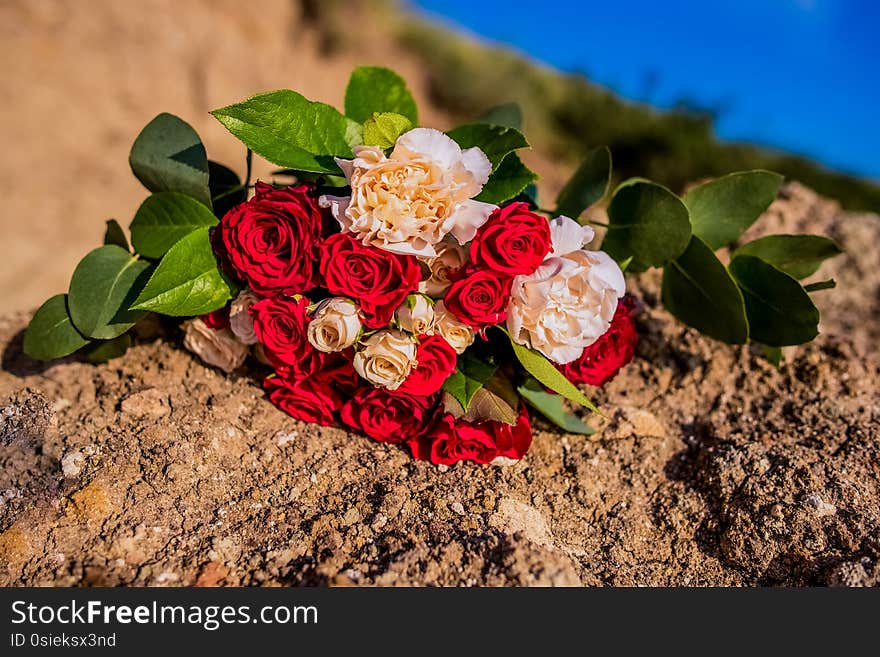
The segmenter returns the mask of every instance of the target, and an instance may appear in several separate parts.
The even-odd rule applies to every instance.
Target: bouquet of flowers
[[[798,281],[814,273],[823,259],[840,252],[831,240],[814,236],[773,235],[734,248],[726,266],[714,252],[730,246],[775,198],[782,177],[766,171],[739,172],[696,187],[680,198],[662,186],[638,178],[622,182],[610,197],[603,250],[586,249],[596,238],[593,227],[578,222],[585,209],[609,196],[611,154],[603,147],[588,154],[549,211],[539,204],[532,173],[516,153],[527,146],[515,105],[499,106],[472,123],[445,132],[418,125],[416,105],[402,78],[384,68],[363,66],[354,71],[346,91],[344,113],[288,90],[264,93],[211,113],[246,145],[247,178],[209,159],[196,132],[180,118],[160,113],[137,137],[130,155],[131,170],[150,192],[130,224],[131,245],[118,223],[109,220],[103,245],[86,255],[74,271],[68,293],[53,296],[36,312],[25,335],[24,350],[35,359],[55,359],[80,351],[94,361],[120,356],[132,342],[132,329],[148,312],[182,319],[183,345],[210,365],[232,373],[251,355],[272,370],[262,381],[271,402],[298,420],[326,425],[341,424],[378,441],[406,445],[415,457],[446,465],[462,460],[496,464],[522,458],[532,440],[528,407],[570,433],[593,431],[567,404],[596,410],[579,385],[602,386],[633,358],[637,337],[633,316],[638,302],[625,294],[624,272],[664,267],[662,302],[680,321],[731,345],[757,341],[777,363],[782,346],[806,342],[816,337],[819,315],[807,293],[834,285],[832,280],[804,286]],[[274,178],[290,184],[250,183],[252,152],[281,167]]]

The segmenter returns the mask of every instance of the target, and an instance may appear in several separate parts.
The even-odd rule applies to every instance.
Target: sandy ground
[[[850,214],[792,184],[752,232],[809,231],[831,235],[848,250],[819,273],[837,278],[840,288],[815,295],[824,313],[821,336],[810,346],[792,350],[778,372],[749,349],[722,346],[681,327],[659,307],[657,274],[630,279],[630,290],[644,300],[637,359],[614,383],[595,395],[607,415],[597,436],[562,435],[538,422],[534,447],[520,464],[504,468],[463,464],[445,470],[412,460],[403,452],[336,429],[300,424],[271,407],[248,372],[227,378],[184,353],[174,328],[153,327],[125,357],[99,367],[71,360],[44,366],[21,355],[21,333],[31,310],[49,294],[64,290],[76,260],[100,240],[104,219],[113,216],[126,223],[145,194],[126,166],[129,145],[141,126],[162,109],[178,113],[199,129],[211,155],[242,170],[243,150],[206,112],[257,91],[289,85],[316,99],[339,103],[347,74],[355,63],[385,63],[404,73],[423,100],[425,88],[416,64],[378,38],[329,59],[317,54],[317,38],[303,27],[292,2],[262,1],[259,11],[233,1],[58,2],[8,0],[0,4],[0,53],[8,64],[0,84],[0,134],[7,152],[0,165],[4,201],[0,219],[7,246],[0,287],[7,302],[0,320],[0,584],[451,584],[455,585],[808,584],[877,585],[880,581],[880,359],[875,348],[880,334],[880,216]],[[559,184],[561,172],[536,157],[549,191]],[[421,103],[426,122],[444,126],[446,117]]]

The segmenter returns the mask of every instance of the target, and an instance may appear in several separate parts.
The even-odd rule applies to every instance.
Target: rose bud
[[[256,344],[258,340],[254,327],[254,321],[250,311],[252,306],[259,300],[259,297],[249,289],[242,290],[230,306],[229,317],[230,328],[237,338],[245,344],[250,345]]]
[[[320,303],[314,313],[308,328],[308,338],[310,343],[320,351],[328,353],[341,351],[353,345],[357,340],[363,327],[359,318],[357,305],[349,299],[342,297],[335,297],[324,300]]]
[[[399,443],[419,437],[432,427],[437,415],[438,401],[436,395],[427,397],[387,391],[386,389],[363,386],[341,408],[339,414],[343,424],[380,442]]]
[[[551,250],[551,234],[548,220],[542,216],[530,211],[526,202],[515,202],[493,212],[488,221],[479,229],[475,238],[470,246],[470,256],[472,263],[502,275],[511,276],[532,274]]]
[[[416,362],[416,343],[411,337],[400,331],[394,330],[382,330],[371,335],[364,343],[362,348],[355,353],[353,364],[355,369],[362,378],[375,385],[391,390],[396,390],[409,375]]]
[[[304,297],[289,299],[279,298],[262,299],[250,308],[254,318],[254,328],[265,355],[279,373],[290,378],[302,378],[312,375],[323,367],[327,356],[314,348],[307,338],[309,319],[307,312],[309,301]]]
[[[242,365],[248,353],[248,347],[236,338],[234,334],[227,328],[215,329],[208,327],[202,319],[196,318],[183,323],[184,334],[183,344],[185,348],[196,355],[207,364],[217,367],[228,373]]]
[[[458,354],[463,353],[469,346],[473,344],[475,337],[475,332],[470,326],[460,321],[446,309],[445,304],[442,300],[436,303],[434,307],[435,328],[435,332],[440,334]]]
[[[258,294],[268,296],[279,294],[290,295],[307,291],[314,287],[317,258],[317,245],[322,229],[322,216],[316,201],[311,195],[312,187],[304,184],[279,190],[265,183],[257,182],[253,198],[231,209],[222,219],[219,227],[225,258],[236,275]]]
[[[456,367],[457,355],[455,351],[441,335],[431,335],[420,339],[416,356],[417,365],[397,390],[419,396],[426,396],[437,392]]]
[[[418,336],[432,334],[434,329],[434,310],[432,302],[425,296],[420,294],[409,295],[398,309],[395,315],[398,323],[403,330]]]
[[[435,257],[421,257],[420,260],[426,264],[429,272],[429,278],[419,283],[419,291],[433,298],[439,298],[446,292],[452,283],[452,277],[460,270],[466,266],[469,261],[468,249],[455,241],[447,238],[435,246],[437,254]]]
[[[477,330],[498,324],[504,320],[507,314],[507,308],[510,297],[511,279],[497,274],[489,270],[482,270],[469,267],[452,285],[444,298],[446,308],[459,320]]]

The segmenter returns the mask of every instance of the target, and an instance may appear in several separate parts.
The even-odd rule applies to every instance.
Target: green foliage
[[[811,340],[818,335],[819,312],[802,286],[792,277],[754,255],[738,255],[731,260],[729,270],[743,293],[752,339],[772,347],[802,344]]]
[[[159,259],[179,240],[196,229],[215,225],[219,222],[210,209],[190,197],[175,192],[153,193],[141,205],[137,211],[130,227],[132,242],[137,253],[150,258]]]
[[[478,147],[485,153],[492,165],[493,170],[497,169],[508,154],[519,148],[525,148],[530,145],[523,134],[516,129],[502,126],[475,123],[461,126],[449,131],[447,134],[460,145],[462,149]]]
[[[661,266],[682,254],[689,243],[691,231],[687,208],[679,198],[663,186],[641,179],[632,179],[621,184],[615,192],[608,209],[609,227],[602,248],[619,262],[632,256],[630,270],[641,271],[653,266]]]
[[[735,241],[767,208],[775,198],[783,179],[781,175],[768,171],[745,171],[730,174],[697,186],[688,191],[683,200],[688,207],[694,234],[701,238],[711,249],[716,249]]]
[[[87,361],[94,363],[102,363],[119,357],[125,354],[132,343],[131,333],[125,333],[111,340],[94,342],[84,349],[83,355]]]
[[[248,190],[234,171],[222,164],[209,160],[209,170],[210,176],[209,183],[214,212],[215,216],[222,218],[231,208],[247,200]]]
[[[510,343],[516,357],[525,370],[540,383],[573,402],[595,412],[599,411],[592,402],[584,396],[582,392],[563,375],[557,369],[547,358],[538,352],[515,342],[511,336]]]
[[[374,113],[364,124],[364,143],[386,149],[392,147],[399,136],[413,127],[410,119],[402,115],[390,112]]]
[[[186,122],[172,114],[162,113],[155,117],[139,134],[131,149],[129,160],[132,172],[150,192],[174,191],[191,196],[210,207],[209,176],[207,156],[204,145],[195,130]]]
[[[215,110],[210,113],[249,148],[274,164],[299,171],[319,173],[338,173],[338,169],[333,156],[351,158],[351,147],[362,143],[362,127],[329,105],[311,101],[291,90],[279,90],[256,95],[242,102]]]
[[[564,215],[576,220],[590,206],[602,199],[607,193],[611,181],[612,169],[611,151],[605,146],[590,151],[557,197],[556,215]]]
[[[718,340],[733,344],[742,344],[748,341],[749,329],[743,297],[734,280],[710,248],[698,237],[692,236],[688,247],[680,256],[665,266],[662,285],[662,299],[665,307],[682,322]]]
[[[355,69],[351,76],[346,90],[344,104],[346,116],[358,123],[364,123],[376,113],[394,113],[406,117],[412,125],[418,125],[418,116],[415,102],[403,79],[397,74],[387,68],[371,66],[363,66]]]
[[[836,281],[833,279],[827,279],[829,280],[821,281],[805,285],[804,290],[810,293],[823,290],[832,289],[836,288]]]
[[[475,395],[493,376],[497,368],[493,365],[484,362],[465,352],[459,357],[456,370],[444,383],[442,389],[454,397],[464,411],[468,410]]]
[[[145,313],[128,309],[145,283],[149,264],[116,245],[104,245],[93,250],[82,259],[75,269],[71,279],[67,302],[70,316],[76,329],[86,337],[98,339],[112,339],[127,331]]]
[[[128,251],[130,251],[128,241],[122,228],[118,222],[114,219],[106,220],[105,234],[103,240],[103,244],[108,245],[115,245]]]
[[[530,185],[538,179],[538,175],[523,164],[518,155],[512,152],[505,157],[498,168],[492,173],[480,194],[476,196],[476,200],[499,205],[518,196]]]
[[[525,385],[519,387],[518,391],[520,395],[528,404],[556,426],[569,433],[588,435],[595,434],[596,430],[586,424],[576,416],[565,409],[562,396],[554,394],[547,393],[540,384],[532,380]]]
[[[750,255],[758,257],[796,279],[803,279],[810,276],[816,272],[824,260],[842,253],[838,245],[832,240],[824,237],[811,235],[770,235],[750,242],[738,248],[733,255]]]
[[[50,360],[67,356],[88,344],[89,340],[80,334],[73,325],[68,312],[66,294],[58,294],[48,299],[37,311],[31,320],[25,332],[23,346],[24,352],[32,358],[39,360]]]
[[[205,227],[189,233],[168,250],[144,288],[131,307],[138,310],[153,311],[172,316],[191,316],[204,314],[221,308],[233,296],[234,286],[220,271],[210,243],[209,228]]]

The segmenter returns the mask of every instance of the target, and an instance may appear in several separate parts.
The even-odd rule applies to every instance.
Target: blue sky
[[[589,78],[627,97],[667,108],[685,97],[706,107],[723,107],[716,128],[722,139],[750,141],[809,156],[831,167],[880,180],[880,72],[880,0],[608,0],[601,2],[562,0],[519,2],[499,0],[409,0],[412,7],[490,40],[504,43],[565,71],[583,71]]]

